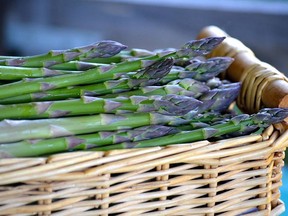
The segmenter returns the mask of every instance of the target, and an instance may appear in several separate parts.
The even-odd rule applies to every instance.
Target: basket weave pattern
[[[286,135],[279,136],[280,132],[271,126],[261,135],[253,135],[219,141],[212,144],[207,141],[196,142],[192,144],[178,145],[161,148],[152,148],[132,150],[111,151],[106,154],[102,152],[79,152],[54,155],[48,158],[16,159],[1,159],[1,176],[0,183],[7,186],[0,187],[0,214],[4,215],[22,213],[44,215],[135,215],[231,215],[241,214],[258,207],[258,215],[276,215],[283,210],[283,203],[279,202],[281,181],[281,171],[284,155],[283,146],[287,145]]]
[[[187,144],[128,150],[115,150],[107,152],[75,152],[52,155],[48,157],[4,159],[0,159],[0,215],[51,215],[55,216],[74,215],[86,216],[91,215],[152,215],[201,215],[209,216],[220,215],[224,216],[241,215],[280,215],[284,210],[284,204],[280,201],[281,169],[284,164],[284,152],[288,144],[288,132],[281,123],[267,128],[263,133],[217,141],[212,143],[206,140]],[[249,112],[253,112],[263,105],[257,90],[253,94],[241,92],[242,98],[238,99],[239,105]],[[218,56],[229,55],[235,58],[243,53],[249,53],[252,57],[254,53],[237,42],[233,45],[225,44],[212,54]],[[256,64],[249,64],[244,71],[258,70],[264,71],[269,70],[269,66]],[[247,76],[254,81],[253,76],[243,73],[240,79],[249,85],[254,85],[245,81]],[[277,79],[287,80],[280,73],[276,72]],[[259,89],[268,84],[258,80]],[[255,97],[251,101],[248,97]]]

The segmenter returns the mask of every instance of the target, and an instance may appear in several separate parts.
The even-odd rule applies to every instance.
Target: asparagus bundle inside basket
[[[191,40],[179,49],[161,49],[153,51],[137,49],[124,50],[126,46],[114,41],[102,41],[88,46],[61,51],[51,51],[45,54],[35,56],[17,57],[6,56],[0,57],[0,125],[0,158],[9,157],[24,157],[46,155],[60,152],[82,150],[104,151],[113,149],[140,148],[184,143],[207,139],[236,136],[252,133],[271,124],[281,122],[288,114],[288,110],[277,108],[264,109],[252,115],[242,114],[237,115],[228,109],[238,95],[241,87],[241,83],[231,83],[226,80],[220,80],[217,76],[229,67],[233,60],[228,57],[216,57],[208,59],[204,57],[223,41],[224,37],[212,37],[199,40]]]

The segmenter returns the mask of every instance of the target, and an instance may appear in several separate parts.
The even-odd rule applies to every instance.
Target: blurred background
[[[228,32],[231,36],[236,37],[253,50],[260,59],[271,64],[288,76],[288,0],[194,0],[108,0],[104,1],[96,0],[10,0],[0,0],[0,55],[31,55],[43,53],[51,49],[62,49],[85,45],[104,39],[110,39],[118,41],[132,48],[142,48],[151,49],[173,47],[178,47],[187,41],[194,39],[202,28],[209,25],[216,25]],[[286,182],[288,178],[288,173],[285,167],[284,172],[282,192],[282,199],[288,204],[288,188]]]

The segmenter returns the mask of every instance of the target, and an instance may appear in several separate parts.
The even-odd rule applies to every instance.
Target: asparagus
[[[98,80],[98,82],[119,77],[123,71],[112,70],[112,74],[104,71],[113,66],[103,66],[99,66],[100,70],[91,69],[87,71],[80,73],[61,75],[53,77],[34,79],[27,79],[18,82],[0,86],[0,98],[7,98],[7,96],[16,96],[20,94],[18,90],[20,87],[21,89],[21,94],[45,91],[52,89],[55,89],[72,85],[75,85],[83,83],[90,83],[97,82],[93,78],[98,76],[103,78]],[[173,62],[172,58],[165,58],[167,59],[162,59],[158,61],[152,61],[147,65],[138,66],[141,68],[147,67],[147,70],[150,70],[155,73],[162,69],[161,65],[165,65],[172,66]],[[128,73],[128,70],[134,68],[127,67],[126,69]],[[142,76],[137,73],[135,78]],[[144,61],[137,62],[141,64]]]
[[[219,74],[221,72],[227,69],[231,63],[232,63],[233,59],[228,57],[222,57],[220,58],[212,58],[205,62],[202,62],[202,64],[197,63],[197,67],[195,66],[192,70],[192,67],[188,70],[181,67],[174,66],[171,70],[171,72],[161,79],[160,84],[165,84],[173,80],[187,78],[192,78],[198,81],[205,82],[213,78]],[[213,67],[210,66],[213,65]]]
[[[190,130],[210,126],[211,123],[228,118],[231,118],[231,116],[215,114],[216,113],[207,113],[203,114],[199,114],[193,118],[189,124],[175,127],[159,125],[151,125],[135,128],[131,130],[106,131],[88,134],[46,139],[23,140],[13,143],[6,143],[0,144],[0,157],[27,157],[44,155],[66,151],[87,149],[119,143],[127,141],[137,141],[161,137],[170,134],[174,134],[184,130]]]
[[[213,110],[217,112],[221,112],[227,109],[230,104],[235,100],[239,93],[241,85],[240,83],[234,83],[230,85],[221,86],[221,87],[210,90],[208,86],[203,83],[196,81],[192,79],[186,78],[187,79],[175,80],[171,82],[166,85],[158,86],[148,86],[131,91],[124,92],[116,94],[104,95],[100,97],[107,98],[111,98],[119,96],[124,96],[124,97],[136,95],[151,96],[151,97],[167,95],[168,94],[184,95],[198,99],[206,104],[207,106],[206,108],[202,107],[202,111]]]
[[[144,49],[134,48],[130,50],[125,50],[114,56],[107,58],[94,58],[87,60],[86,61],[86,62],[99,63],[111,64],[112,63],[119,63],[125,61],[134,59],[138,58],[151,56],[156,54],[156,52],[152,52],[148,50]]]
[[[211,79],[216,77],[220,73],[224,71],[230,66],[234,59],[233,59],[229,57],[215,57],[207,60],[200,60],[196,59],[191,61],[189,65],[187,65],[183,71],[183,67],[176,66],[175,65],[174,70],[178,72],[178,78],[192,78],[199,81],[206,82]],[[166,79],[169,81],[169,75],[167,76],[163,79],[163,83],[167,82]],[[172,72],[171,75],[173,74]]]
[[[74,71],[85,71],[96,67],[102,65],[104,65],[104,63],[96,63],[80,61],[70,61],[68,62],[54,65],[50,67],[49,68],[49,69],[53,70],[57,70]],[[105,59],[107,58],[102,58]]]
[[[61,63],[54,65],[50,66],[49,69],[52,70],[66,70],[61,73],[63,74],[68,72],[66,71],[84,71],[89,69],[94,68],[100,65],[103,65],[103,63],[96,63],[80,61],[68,61],[70,62]],[[21,72],[25,74],[25,72],[29,74],[34,75],[35,78],[37,76],[32,72],[34,71],[38,69],[39,70],[42,68],[48,70],[48,68],[46,67],[32,67],[14,66],[6,66],[0,65],[1,71],[4,69],[9,71],[6,73],[12,73],[14,68],[14,73],[17,72],[18,72],[20,77]],[[99,58],[102,59],[107,59],[105,58]],[[33,71],[29,73],[30,70]],[[40,76],[41,74],[37,75]],[[18,68],[18,70],[15,69]]]
[[[178,79],[191,78],[195,77],[199,80],[203,80],[209,72],[210,76],[216,76],[215,72],[218,69],[214,68],[211,72],[207,68],[207,64],[201,64],[196,68],[192,71],[187,71],[182,68],[176,67],[172,68],[169,73],[165,76],[160,73],[158,69],[157,73],[163,78],[156,80],[153,76],[150,75],[150,83],[148,78],[139,77],[139,76],[140,72],[120,73],[114,76],[124,77],[122,79],[103,81],[105,82],[89,85],[85,85],[69,87],[53,90],[49,90],[44,92],[38,93],[34,93],[12,97],[6,99],[0,100],[0,103],[4,104],[15,103],[24,103],[34,101],[42,101],[61,100],[69,98],[77,98],[81,95],[89,93],[89,95],[97,96],[105,94],[117,93],[130,90],[140,84],[140,86],[147,86],[155,84],[159,80],[159,84],[165,84],[170,81]],[[211,58],[209,62],[213,61],[215,63],[214,67],[219,67],[218,71],[221,71],[223,68],[228,67],[232,60],[231,58],[222,58],[219,62],[217,58]],[[205,89],[204,84],[193,80],[194,84],[195,90],[201,89],[200,85]],[[215,80],[214,83],[223,84],[219,80]],[[144,71],[149,69],[149,66],[147,69],[143,69]],[[138,77],[136,80],[135,77]]]
[[[100,64],[105,64],[118,63],[129,60],[134,59],[137,57],[146,57],[154,54],[153,53],[147,50],[141,49],[132,49],[128,51],[122,51],[115,55],[110,57],[100,58],[95,58],[82,60],[82,61],[78,60],[61,63],[49,66],[49,69],[56,70],[74,70],[81,71],[90,69],[95,67],[99,65]],[[0,56],[0,60],[9,59],[13,59],[17,58],[18,59],[22,57],[6,56]],[[20,66],[25,67],[25,64]]]
[[[185,70],[192,71],[196,71],[195,76],[192,77],[195,79],[201,81],[206,81],[216,76],[220,73],[224,71],[230,66],[233,61],[233,59],[229,57],[213,57],[215,58],[211,58],[205,61],[197,60],[192,61],[192,63],[185,67]]]
[[[0,65],[14,66],[37,67],[49,67],[53,65],[61,63],[68,62],[72,60],[82,60],[94,58],[99,57],[104,58],[113,56],[118,53],[122,50],[126,48],[126,46],[118,42],[112,41],[106,40],[108,41],[102,41],[89,45],[66,50],[52,50],[45,54],[39,55],[8,59],[0,60]]]
[[[12,104],[25,103],[33,101],[49,101],[62,100],[70,98],[78,98],[82,96],[100,96],[106,98],[114,98],[118,96],[124,96],[124,97],[136,95],[150,96],[155,95],[162,95],[173,94],[189,96],[197,98],[210,89],[204,84],[192,79],[188,79],[178,80],[173,83],[167,85],[157,86],[149,86],[149,84],[157,83],[159,81],[156,79],[137,79],[137,82],[133,82],[136,80],[124,78],[118,80],[108,81],[92,85],[82,86],[77,86],[69,88],[52,90],[44,92],[38,93],[33,93],[9,98],[0,100],[0,104]],[[136,90],[132,89],[138,85],[143,86],[148,86],[146,87],[140,87]]]
[[[124,97],[136,95],[150,96],[157,95],[163,96],[164,95],[170,94],[183,95],[192,97],[197,98],[203,94],[204,93],[210,90],[208,86],[203,83],[200,82],[193,79],[188,78],[184,78],[184,79],[173,80],[166,85],[156,86],[147,86],[139,88],[138,89],[125,92],[103,95],[100,97],[107,98],[113,98],[119,96],[124,96]]]
[[[91,134],[79,135],[63,137],[47,139],[35,140],[24,140],[14,143],[0,144],[0,158],[7,157],[28,157],[46,155],[48,154],[74,150],[80,150],[89,149],[95,147],[106,146],[112,144],[120,143],[126,141],[135,141],[155,138],[158,137],[179,132],[179,129],[173,127],[169,127],[161,125],[151,125],[132,129],[134,130],[129,130],[105,132],[100,132]]]
[[[102,131],[112,131],[122,129],[130,129],[142,126],[151,125],[170,125],[175,126],[189,123],[190,120],[186,117],[165,115],[153,112],[147,113],[131,113],[115,115],[117,114],[103,114],[83,116],[59,118],[28,120],[11,120],[7,119],[0,122],[0,143],[14,142],[27,139],[37,139],[52,138],[73,135],[97,132]]]
[[[164,146],[172,144],[177,144],[192,142],[211,138],[239,131],[245,131],[248,126],[248,128],[257,126],[259,128],[264,128],[272,124],[278,123],[284,120],[288,115],[288,109],[274,108],[266,108],[253,115],[244,114],[236,116],[226,123],[223,123],[204,128],[194,130],[190,131],[185,131],[174,134],[164,136],[152,139],[139,141],[135,142],[125,142],[118,144],[94,148],[89,150],[100,151],[104,151],[116,149],[120,149],[139,148],[159,146]]]
[[[53,70],[46,68],[34,68],[24,67],[4,66],[0,66],[0,80],[19,80],[25,78],[35,78],[44,77],[55,76],[64,74],[79,73],[79,71],[71,71],[57,70]]]
[[[0,144],[0,152],[1,158],[6,157],[27,157],[36,156],[72,150],[82,150],[87,149],[97,151],[102,151],[125,148],[137,148],[157,146],[163,146],[171,144],[179,144],[217,137],[229,134],[233,134],[238,136],[245,132],[260,128],[264,128],[271,124],[280,122],[288,116],[288,109],[274,108],[264,108],[256,114],[250,115],[244,114],[225,120],[227,122],[214,125],[208,125],[204,128],[193,130],[190,125],[176,127],[170,127],[159,125],[151,125],[130,130],[114,131],[109,132],[105,131],[96,133],[80,135],[74,135],[63,137],[38,140],[24,140],[13,143],[4,143]],[[197,118],[193,119],[196,123],[218,119],[220,118],[213,113],[197,115]],[[183,129],[187,129],[190,131],[183,131]]]
[[[170,58],[166,58],[158,61],[153,64],[142,69],[137,72],[130,75],[126,74],[128,78],[124,78],[116,80],[109,80],[104,82],[91,85],[80,86],[70,87],[42,92],[32,93],[8,98],[0,100],[0,104],[9,104],[24,103],[32,101],[42,101],[63,100],[69,98],[78,98],[85,95],[99,95],[117,92],[126,91],[134,88],[138,86],[143,86],[152,85],[156,83],[170,71],[174,61]],[[122,73],[114,75],[121,77]]]
[[[207,38],[199,40],[195,40],[191,42],[187,43],[180,49],[176,51],[165,54],[161,53],[161,55],[155,55],[133,61],[128,61],[113,65],[105,66],[100,66],[86,71],[82,73],[61,75],[55,77],[41,78],[31,81],[24,80],[18,82],[0,86],[0,99],[11,97],[19,95],[18,89],[21,89],[21,94],[26,94],[35,92],[48,91],[46,90],[56,89],[73,85],[87,84],[103,82],[104,81],[113,78],[114,73],[135,71],[152,64],[156,61],[165,58],[172,57],[177,58],[186,56],[187,57],[191,57],[202,54],[203,55],[208,53],[216,46],[223,41],[224,37],[216,37],[212,38]]]
[[[44,102],[26,103],[22,104],[4,105],[0,106],[0,119],[15,119],[54,118],[59,117],[83,115],[103,113],[116,113],[116,114],[128,112],[149,112],[154,111],[162,114],[171,115],[185,115],[193,110],[199,111],[199,108],[202,104],[202,102],[193,98],[184,96],[174,95],[168,95],[154,99],[143,96],[132,96],[127,98],[123,97],[108,99],[84,96],[80,99]]]
[[[62,51],[52,51],[42,55],[26,57],[0,57],[0,79],[3,83],[0,87],[0,103],[9,105],[0,105],[0,124],[0,157],[35,156],[59,152],[90,149],[97,150],[105,150],[127,148],[136,148],[192,142],[203,139],[214,140],[251,133],[258,129],[283,120],[288,114],[288,109],[263,109],[259,113],[251,115],[245,114],[233,117],[236,113],[223,114],[238,94],[240,89],[240,83],[232,83],[225,81],[220,81],[216,76],[229,67],[233,60],[228,57],[219,57],[206,59],[205,55],[215,48],[224,38],[211,37],[199,40],[190,41],[179,49],[170,49],[149,51],[139,49],[124,51],[125,46],[114,41],[103,41],[96,45]],[[27,78],[17,82],[11,81]],[[37,101],[32,103],[21,103],[26,102]]]
[[[125,120],[130,119],[133,125],[141,126],[145,120],[147,125],[149,121],[151,122],[158,121],[159,117],[156,113],[147,113],[151,107],[148,108],[143,106],[148,109],[141,108],[146,113],[135,113],[135,116],[127,114],[124,116],[118,115],[112,116],[99,115],[89,116],[91,122],[88,121],[87,116],[60,118],[21,121],[3,120],[0,124],[2,135],[0,133],[0,140],[13,139],[21,137],[17,139],[38,138],[48,138],[57,134],[63,135],[78,133],[87,133],[94,132],[98,130],[115,130],[119,127],[130,127]],[[224,106],[225,110],[229,104],[237,95],[232,92],[239,91],[239,88],[231,89],[224,88],[217,91],[208,92],[206,97],[202,96],[202,101],[195,100],[192,98],[186,101],[181,98],[167,96],[165,101],[160,103],[158,100],[154,109],[166,114],[169,114],[173,113],[178,114],[182,117],[163,115],[161,117],[160,123],[167,124],[174,124],[174,120],[177,122],[177,120],[183,124],[187,124],[187,122],[197,114],[207,111],[213,107],[213,109],[221,111]],[[46,103],[48,102],[30,109],[30,112],[35,115],[41,114],[43,111],[43,115],[52,117],[64,115],[69,115],[73,108],[69,108],[72,104],[68,102],[62,102],[68,104],[66,109],[60,108],[60,107],[61,103]],[[115,103],[110,101],[110,103],[100,111],[111,110],[116,109],[120,106],[119,103]],[[74,114],[82,114],[83,104],[80,103],[80,107],[75,107]],[[222,96],[228,93],[226,92],[232,93],[230,97]],[[88,104],[87,113],[92,112]],[[72,125],[73,118],[75,118],[75,126]],[[92,110],[96,110],[95,106],[92,106]],[[146,117],[137,117],[142,114]],[[131,109],[131,107],[127,105],[127,109]],[[24,107],[23,115],[24,115],[26,108]],[[113,127],[115,122],[117,127]],[[9,107],[6,112],[9,113]],[[51,113],[48,112],[51,107]],[[44,110],[48,110],[46,114]],[[84,125],[80,125],[83,121]],[[175,108],[180,108],[179,111]],[[171,119],[173,122],[169,123]],[[103,107],[104,105],[98,107]]]
[[[122,61],[126,60],[130,58],[139,57],[146,57],[155,54],[155,52],[152,52],[148,50],[139,48],[133,48],[129,50],[121,50],[119,53],[112,56],[103,58],[99,58],[85,59],[85,62],[104,63],[118,63]],[[20,56],[0,56],[0,60],[11,59],[20,58],[24,58]],[[115,59],[116,61],[116,62],[114,61]],[[102,62],[103,61],[105,62]]]
[[[52,65],[54,66],[49,67],[49,69],[62,70],[78,70],[82,71],[83,70],[87,70],[95,67],[99,65],[100,64],[104,64],[119,63],[125,61],[132,60],[137,58],[150,56],[156,53],[154,53],[147,50],[141,49],[133,49],[126,51],[124,50],[113,56],[104,58],[94,58],[81,61],[72,61],[60,64]]]
[[[88,86],[82,86],[63,89],[52,90],[47,92],[30,94],[18,96],[0,100],[0,104],[11,104],[26,103],[32,101],[48,101],[63,100],[69,98],[78,98],[82,96],[100,96],[103,98],[114,98],[120,96],[125,97],[129,97],[135,95],[150,96],[150,97],[155,95],[162,96],[169,94],[173,94],[187,96],[195,98],[199,98],[201,95],[205,95],[210,89],[206,84],[189,78],[171,81],[167,85],[155,86],[146,86],[154,82],[157,83],[158,79],[147,78],[147,80],[143,79],[145,78],[135,80],[131,79],[124,78],[119,80],[111,81],[106,81],[106,82]],[[240,87],[240,83],[231,83],[230,85],[226,84],[218,87],[221,89],[226,87],[225,93],[229,92],[229,96],[237,96]],[[211,98],[218,93],[214,91],[222,92],[219,90],[214,90],[207,95],[202,97],[202,100],[210,101],[209,97]],[[233,101],[233,97],[228,97],[224,94],[220,98],[226,98],[226,105],[225,107]],[[140,87],[135,90],[130,90],[134,87],[145,85],[145,87]],[[221,106],[221,101],[219,101],[219,105]],[[232,95],[231,92],[235,92]],[[222,110],[225,108],[223,106]]]
[[[206,92],[198,98],[200,99],[198,100],[205,101],[213,101],[212,106],[211,104],[210,110],[212,110],[216,112],[222,112],[228,109],[229,105],[236,99],[239,94],[241,88],[241,84],[239,83],[232,83],[234,84],[229,86],[223,87],[221,87],[210,90]]]
[[[83,62],[79,61],[73,61],[65,63],[56,65],[49,68],[36,68],[8,66],[0,66],[0,80],[17,80],[25,78],[35,78],[51,76],[81,72],[97,67],[101,66],[101,64]],[[206,81],[211,78],[217,76],[221,72],[227,69],[231,63],[232,63],[233,59],[228,57],[215,57],[201,62],[195,61],[184,69],[177,67],[167,76],[163,79],[162,83],[166,83],[174,79],[181,78],[193,78],[200,81]]]

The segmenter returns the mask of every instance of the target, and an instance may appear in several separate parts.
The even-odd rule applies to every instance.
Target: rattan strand
[[[42,164],[43,168],[38,170],[38,179],[36,173],[32,175],[25,185],[14,188],[12,192],[8,190],[0,192],[0,211],[6,214],[15,212],[30,213],[34,211],[41,211],[48,215],[67,215],[71,214],[71,208],[81,215],[108,215],[114,213],[125,215],[133,214],[154,215],[158,214],[169,215],[207,215],[225,211],[224,215],[240,213],[254,205],[263,207],[261,212],[272,215],[275,206],[280,205],[278,201],[280,195],[277,189],[281,184],[281,162],[278,168],[274,169],[275,161],[283,159],[274,157],[274,144],[280,134],[270,128],[265,132],[271,137],[260,142],[259,135],[243,137],[239,139],[234,138],[229,140],[220,141],[212,144],[206,141],[194,145],[190,144],[178,146],[172,146],[162,149],[158,148],[153,149],[154,154],[150,157],[141,157],[149,152],[141,150],[131,151],[116,151],[106,155],[100,154],[83,154],[79,151],[79,158],[76,153],[70,155],[64,154],[62,160],[60,154],[47,159],[48,164]],[[7,182],[9,176],[15,182],[15,170],[2,175]],[[43,170],[48,171],[50,178],[40,177]],[[114,166],[111,162],[117,164],[124,164],[130,161],[128,166]],[[274,201],[274,207],[267,208],[267,203]],[[287,136],[282,135],[280,140],[287,142]],[[22,175],[28,175],[23,170],[21,175],[16,178],[21,180]],[[52,163],[56,163],[55,170],[50,170]],[[67,168],[68,174],[57,171]],[[83,155],[90,156],[84,160],[79,160]],[[146,213],[157,208],[157,213]],[[112,169],[102,169],[110,164]],[[38,205],[31,205],[34,201],[39,201]],[[208,203],[207,207],[201,207],[204,203]],[[204,194],[208,194],[206,198],[201,198]],[[254,198],[258,194],[264,197]],[[94,200],[90,200],[92,196],[96,196]],[[269,199],[265,196],[269,192]],[[70,168],[76,165],[77,169]],[[29,163],[33,169],[33,163]],[[274,170],[275,175],[270,174]],[[263,186],[257,189],[257,185]],[[204,160],[206,165],[202,165]],[[46,165],[50,169],[45,169]],[[40,186],[41,190],[37,190]]]
[[[240,95],[237,100],[237,103],[239,107],[250,113],[254,113],[260,110],[263,106],[262,97],[263,89],[267,86],[272,82],[276,80],[283,80],[288,81],[286,77],[281,73],[271,66],[265,63],[260,64],[256,63],[253,66],[244,70],[242,78],[240,81],[242,84],[242,89]]]

